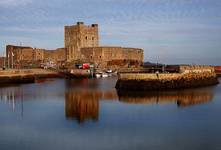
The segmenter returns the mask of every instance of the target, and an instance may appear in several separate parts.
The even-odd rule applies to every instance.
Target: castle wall
[[[14,67],[13,65],[18,63],[22,61],[32,61],[33,59],[33,48],[29,47],[19,46],[7,45],[6,48],[6,52],[7,66],[10,67]]]
[[[128,67],[128,65],[135,66],[139,66],[143,64],[143,50],[141,49],[135,48],[131,48],[113,47],[88,47],[86,48],[81,48],[81,60],[83,60],[85,62],[90,62],[95,64],[95,66],[100,67],[115,67],[124,66]]]
[[[36,49],[35,47],[34,49],[31,47],[25,47],[19,46],[7,45],[6,48],[6,55],[7,63],[6,65],[10,67],[18,65],[25,66],[32,64],[36,64],[43,62],[51,61],[55,63],[59,62],[67,60],[66,59],[66,49],[64,48],[59,48],[55,50]],[[13,62],[13,66],[12,64]]]
[[[44,60],[44,51],[46,50],[42,49],[33,49],[33,59],[36,61],[40,61]]]
[[[55,50],[44,50],[44,60],[47,61],[51,61],[55,62],[60,61],[65,61],[66,59],[66,49],[64,48],[59,48]]]
[[[32,48],[26,48],[22,49],[19,49],[19,51],[17,51],[21,53],[17,53],[16,52],[13,54],[17,54],[18,59],[19,57],[18,61],[22,60],[26,61],[30,61],[33,60],[33,53],[34,53]]]

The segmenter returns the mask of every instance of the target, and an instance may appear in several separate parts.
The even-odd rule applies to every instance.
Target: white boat
[[[98,78],[102,77],[102,74],[98,73],[95,74],[96,78]]]
[[[104,73],[102,73],[102,77],[108,77],[108,74]]]
[[[105,72],[109,73],[112,73],[113,71],[110,69]]]

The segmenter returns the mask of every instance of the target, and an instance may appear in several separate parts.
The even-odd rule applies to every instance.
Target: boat
[[[104,73],[102,73],[102,77],[105,77],[103,78],[108,77],[108,74]]]
[[[106,71],[106,73],[110,73],[114,72],[110,69]]]
[[[103,76],[99,73],[97,73],[95,74],[96,78],[99,78]]]
[[[97,72],[99,73],[95,73],[96,78],[101,78],[101,77],[105,78],[109,76],[109,74],[102,72]]]

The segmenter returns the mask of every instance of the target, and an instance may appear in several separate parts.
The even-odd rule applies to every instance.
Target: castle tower
[[[66,56],[67,60],[67,61],[71,61],[81,59],[81,54],[80,49],[84,47],[98,47],[99,45],[98,28],[98,24],[92,24],[91,26],[87,26],[82,22],[77,22],[77,24],[72,26],[65,26],[65,47],[67,50]]]

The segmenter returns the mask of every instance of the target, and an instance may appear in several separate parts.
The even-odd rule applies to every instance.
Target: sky
[[[221,65],[221,0],[0,0],[0,53],[2,56],[7,44],[30,46],[38,48],[55,49],[55,48],[64,47],[64,25],[72,25],[79,21],[89,25],[95,23],[99,24],[100,46],[111,46],[134,47],[144,49],[144,60],[147,61],[171,64],[198,64]]]

